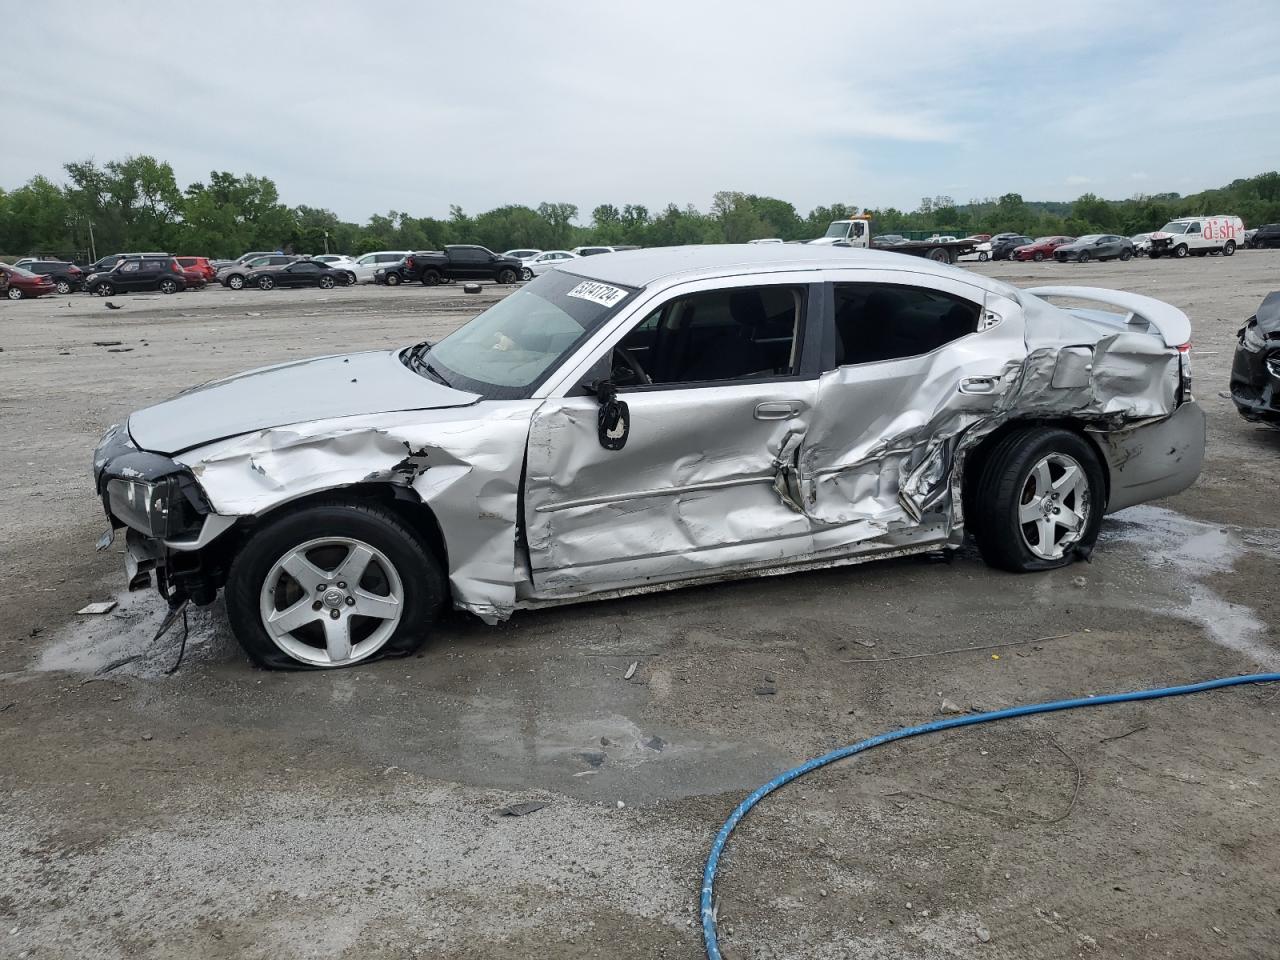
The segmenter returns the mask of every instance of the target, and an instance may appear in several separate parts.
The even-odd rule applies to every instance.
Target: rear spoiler
[[[1063,297],[1096,302],[1120,308],[1127,313],[1125,321],[1129,323],[1144,322],[1157,329],[1168,347],[1180,347],[1191,342],[1191,324],[1185,313],[1170,304],[1142,295],[1104,288],[1063,286],[1046,286],[1026,289],[1022,292],[1044,298]]]

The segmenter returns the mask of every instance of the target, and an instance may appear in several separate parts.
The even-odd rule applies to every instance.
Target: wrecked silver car
[[[1200,473],[1205,420],[1190,391],[1189,322],[1182,312],[1155,299],[1109,290],[1067,287],[1021,290],[967,271],[890,253],[779,244],[655,249],[588,258],[534,280],[438,343],[283,364],[216,381],[139,412],[106,434],[95,456],[95,479],[113,530],[126,529],[129,584],[155,583],[171,605],[211,603],[222,590],[235,634],[255,662],[274,667],[336,667],[419,647],[445,603],[494,623],[524,608],[957,547],[970,532],[989,563],[1011,571],[1050,570],[1092,551],[1104,513],[1186,489]],[[1048,301],[1065,297],[1109,308],[1061,308]]]

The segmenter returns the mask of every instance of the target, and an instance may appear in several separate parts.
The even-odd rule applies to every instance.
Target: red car
[[[6,295],[9,300],[18,300],[57,293],[57,286],[54,280],[48,276],[37,275],[24,269],[10,266],[6,264],[0,264],[0,273],[4,274],[8,283]]]
[[[178,263],[182,267],[184,272],[196,272],[201,275],[204,283],[215,281],[217,271],[206,257],[196,257],[182,256],[176,258]]]
[[[1020,261],[1032,260],[1038,262],[1042,261],[1052,256],[1053,252],[1057,247],[1073,242],[1076,238],[1064,236],[1039,237],[1032,243],[1017,247],[1012,251],[1011,258]]]

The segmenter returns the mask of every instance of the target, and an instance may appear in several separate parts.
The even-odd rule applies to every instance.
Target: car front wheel
[[[72,292],[70,283],[65,280],[59,280],[56,284],[56,289],[59,294],[68,294]]]
[[[401,280],[399,275],[395,273],[388,273],[385,278],[387,286],[396,286],[400,284]]]
[[[1081,251],[1077,258],[1077,262],[1081,263],[1085,263],[1089,262],[1090,258],[1090,253],[1087,251]]]
[[[1079,551],[1090,552],[1098,534],[1105,505],[1105,482],[1101,463],[1088,440],[1066,429],[1041,427],[1016,430],[1000,439],[982,465],[971,496],[972,530],[987,564],[1017,573],[1052,569],[1069,564]]]
[[[1174,248],[1174,256],[1178,258],[1185,258],[1188,254],[1189,250],[1186,244],[1180,244]]]
[[[115,291],[113,285],[107,282],[99,282],[94,289],[94,293],[101,297],[108,297],[113,295]]]
[[[521,271],[521,279],[526,282],[533,279],[533,273],[531,269],[525,266]]]
[[[227,283],[228,287],[234,290],[240,290],[245,286],[245,281],[243,277],[237,275],[229,278]]]
[[[978,262],[987,262],[990,258],[989,254],[983,250],[978,253]]]
[[[335,282],[333,277],[325,275],[320,277],[318,281],[318,286],[323,289],[330,289],[334,287]]]
[[[382,655],[405,655],[421,646],[446,597],[442,566],[420,538],[393,511],[376,504],[332,501],[289,512],[255,533],[232,562],[225,591],[228,614],[238,640],[253,661],[264,667],[304,669],[348,666]]]

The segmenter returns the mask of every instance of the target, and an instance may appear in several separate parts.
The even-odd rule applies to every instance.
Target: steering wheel
[[[627,349],[619,345],[614,348],[615,352],[626,364],[642,385],[647,385],[652,384],[652,379],[645,371],[633,354]]]

